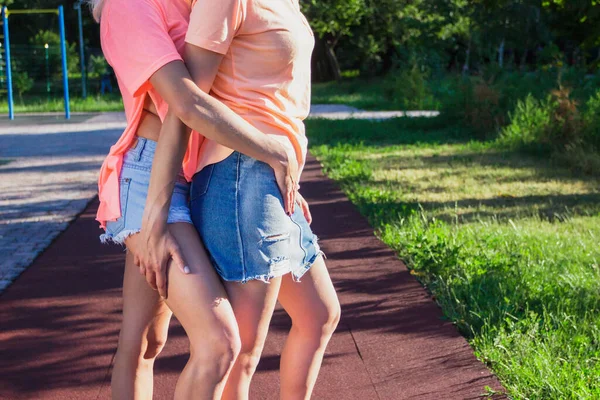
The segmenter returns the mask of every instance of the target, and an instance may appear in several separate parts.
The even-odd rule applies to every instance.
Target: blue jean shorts
[[[297,206],[293,215],[289,216],[285,213],[282,197],[276,183],[274,172],[270,166],[235,151],[231,156],[221,162],[205,167],[195,175],[192,181],[190,207],[193,221],[211,258],[214,267],[224,281],[247,282],[251,280],[260,280],[267,282],[272,278],[291,273],[293,279],[297,281],[306,273],[321,253],[317,240],[305,218],[301,209]]]
[[[157,143],[154,141],[143,138],[137,138],[137,143],[125,153],[120,174],[120,197],[121,217],[114,221],[106,222],[106,233],[100,236],[101,242],[112,242],[123,245],[126,238],[141,231],[142,220],[149,186],[152,165]],[[192,224],[189,205],[189,184],[181,174],[177,179],[171,201],[167,223],[184,222]]]

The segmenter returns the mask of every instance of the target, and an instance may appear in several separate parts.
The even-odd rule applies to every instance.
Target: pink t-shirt
[[[169,62],[181,60],[185,43],[184,39],[187,31],[190,12],[190,3],[184,0],[106,0],[101,17],[101,42],[104,55],[115,72],[123,99],[128,125],[117,143],[111,147],[110,151],[101,168],[99,180],[99,192],[100,206],[96,217],[104,228],[106,221],[116,220],[120,215],[119,177],[124,155],[135,139],[135,135],[141,118],[145,98],[148,94],[153,101],[161,119],[165,118],[168,109],[167,105],[150,84],[149,79],[155,72]],[[191,179],[198,166],[197,154],[204,138],[193,132],[183,166],[186,178]]]
[[[225,55],[209,94],[222,102],[247,121],[264,133],[273,135],[297,155],[301,168],[305,161],[307,145],[303,120],[308,116],[310,105],[310,82],[311,76],[310,63],[314,42],[312,30],[299,8],[298,0],[195,0],[192,8],[186,42]],[[233,151],[206,138],[198,157],[198,170],[209,164],[220,162]]]

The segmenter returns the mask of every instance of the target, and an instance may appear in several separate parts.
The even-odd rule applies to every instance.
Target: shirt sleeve
[[[242,24],[244,16],[244,12],[242,4],[242,0],[196,0],[192,7],[192,11],[190,17],[190,21],[186,37],[186,42],[221,54],[226,54],[233,39]]]
[[[183,60],[169,34],[168,27],[162,12],[152,0],[138,0],[118,1],[114,0],[106,4],[101,21],[101,34],[102,48],[107,60],[114,70],[117,77],[126,90],[135,96],[147,91],[150,86],[149,79],[153,74],[167,63],[178,60]]]

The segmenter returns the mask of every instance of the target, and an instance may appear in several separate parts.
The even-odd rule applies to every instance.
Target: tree
[[[34,80],[28,75],[26,71],[20,71],[15,74],[13,79],[16,87],[20,102],[23,103],[23,94],[27,92],[32,89],[34,84]]]
[[[352,35],[352,28],[359,24],[364,13],[365,9],[365,0],[311,0],[302,3],[303,11],[306,15],[314,32],[318,36],[317,52],[322,46],[333,77],[337,80],[341,80],[341,71],[339,63],[336,56],[335,49],[341,39],[348,36]]]
[[[96,56],[92,55],[90,58],[90,72],[94,73],[95,75],[100,77],[108,73],[109,66],[104,56]]]
[[[47,43],[52,50],[49,56],[50,65],[55,66],[60,66],[62,61],[61,57],[60,38],[59,34],[56,32],[48,30],[39,30],[29,41],[30,44],[36,46],[43,46]],[[78,73],[80,68],[79,64],[80,62],[78,53],[75,44],[67,42],[66,44],[67,54],[67,69],[69,73]],[[61,67],[55,68],[59,74],[62,74]]]

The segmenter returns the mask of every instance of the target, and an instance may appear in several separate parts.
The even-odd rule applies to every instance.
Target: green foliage
[[[90,73],[94,74],[98,77],[103,75],[107,73],[109,68],[108,64],[106,60],[103,55],[95,56],[93,54],[90,58],[90,63],[89,61],[90,66],[89,71],[90,69]]]
[[[517,148],[522,147],[527,147],[545,141],[546,133],[551,123],[551,118],[552,108],[549,100],[537,100],[532,95],[528,95],[524,100],[519,100],[515,110],[510,115],[510,122],[502,131],[498,142]]]
[[[420,65],[414,59],[407,67],[401,68],[387,75],[390,83],[387,93],[390,99],[398,108],[406,110],[414,110],[437,109],[429,83],[430,72],[424,66]]]
[[[352,28],[360,23],[362,17],[365,11],[365,4],[364,0],[311,0],[302,2],[303,10],[308,18],[315,33],[322,38],[327,38],[335,42],[341,38],[352,34]]]
[[[544,399],[595,399],[600,397],[600,276],[598,238],[600,234],[600,201],[597,178],[575,175],[547,158],[541,158],[505,148],[494,142],[469,142],[448,140],[448,124],[430,119],[412,121],[400,120],[383,122],[353,121],[309,121],[307,125],[313,152],[323,164],[327,174],[337,180],[350,198],[378,231],[381,238],[394,249],[433,296],[446,315],[470,341],[477,356],[498,375],[511,398]],[[521,107],[552,109],[530,97]],[[596,99],[588,104],[590,115],[600,100]]]
[[[50,65],[56,67],[62,65],[60,45],[60,37],[57,31],[41,30],[29,40],[30,44],[41,48],[47,43],[52,50],[49,54]],[[75,43],[66,43],[67,53],[67,68],[69,73],[74,73],[79,72],[80,66],[79,67],[80,61]],[[62,74],[61,68],[54,68],[57,74]]]
[[[13,79],[16,89],[18,95],[21,103],[23,103],[23,94],[31,90],[34,84],[34,80],[24,71],[20,71],[20,72],[15,73]]]
[[[600,8],[591,0],[559,1],[509,0],[494,1],[480,0],[475,1],[455,0],[356,0],[349,2],[312,0],[304,8],[313,27],[320,37],[343,38],[342,42],[335,39],[336,50],[342,69],[360,69],[365,77],[391,70],[397,62],[404,63],[410,60],[409,53],[416,52],[435,56],[443,70],[451,69],[468,72],[475,71],[480,72],[490,63],[498,65],[500,69],[515,68],[526,70],[533,66],[544,67],[567,61],[572,65],[594,69],[600,59],[597,54],[600,43]]]

